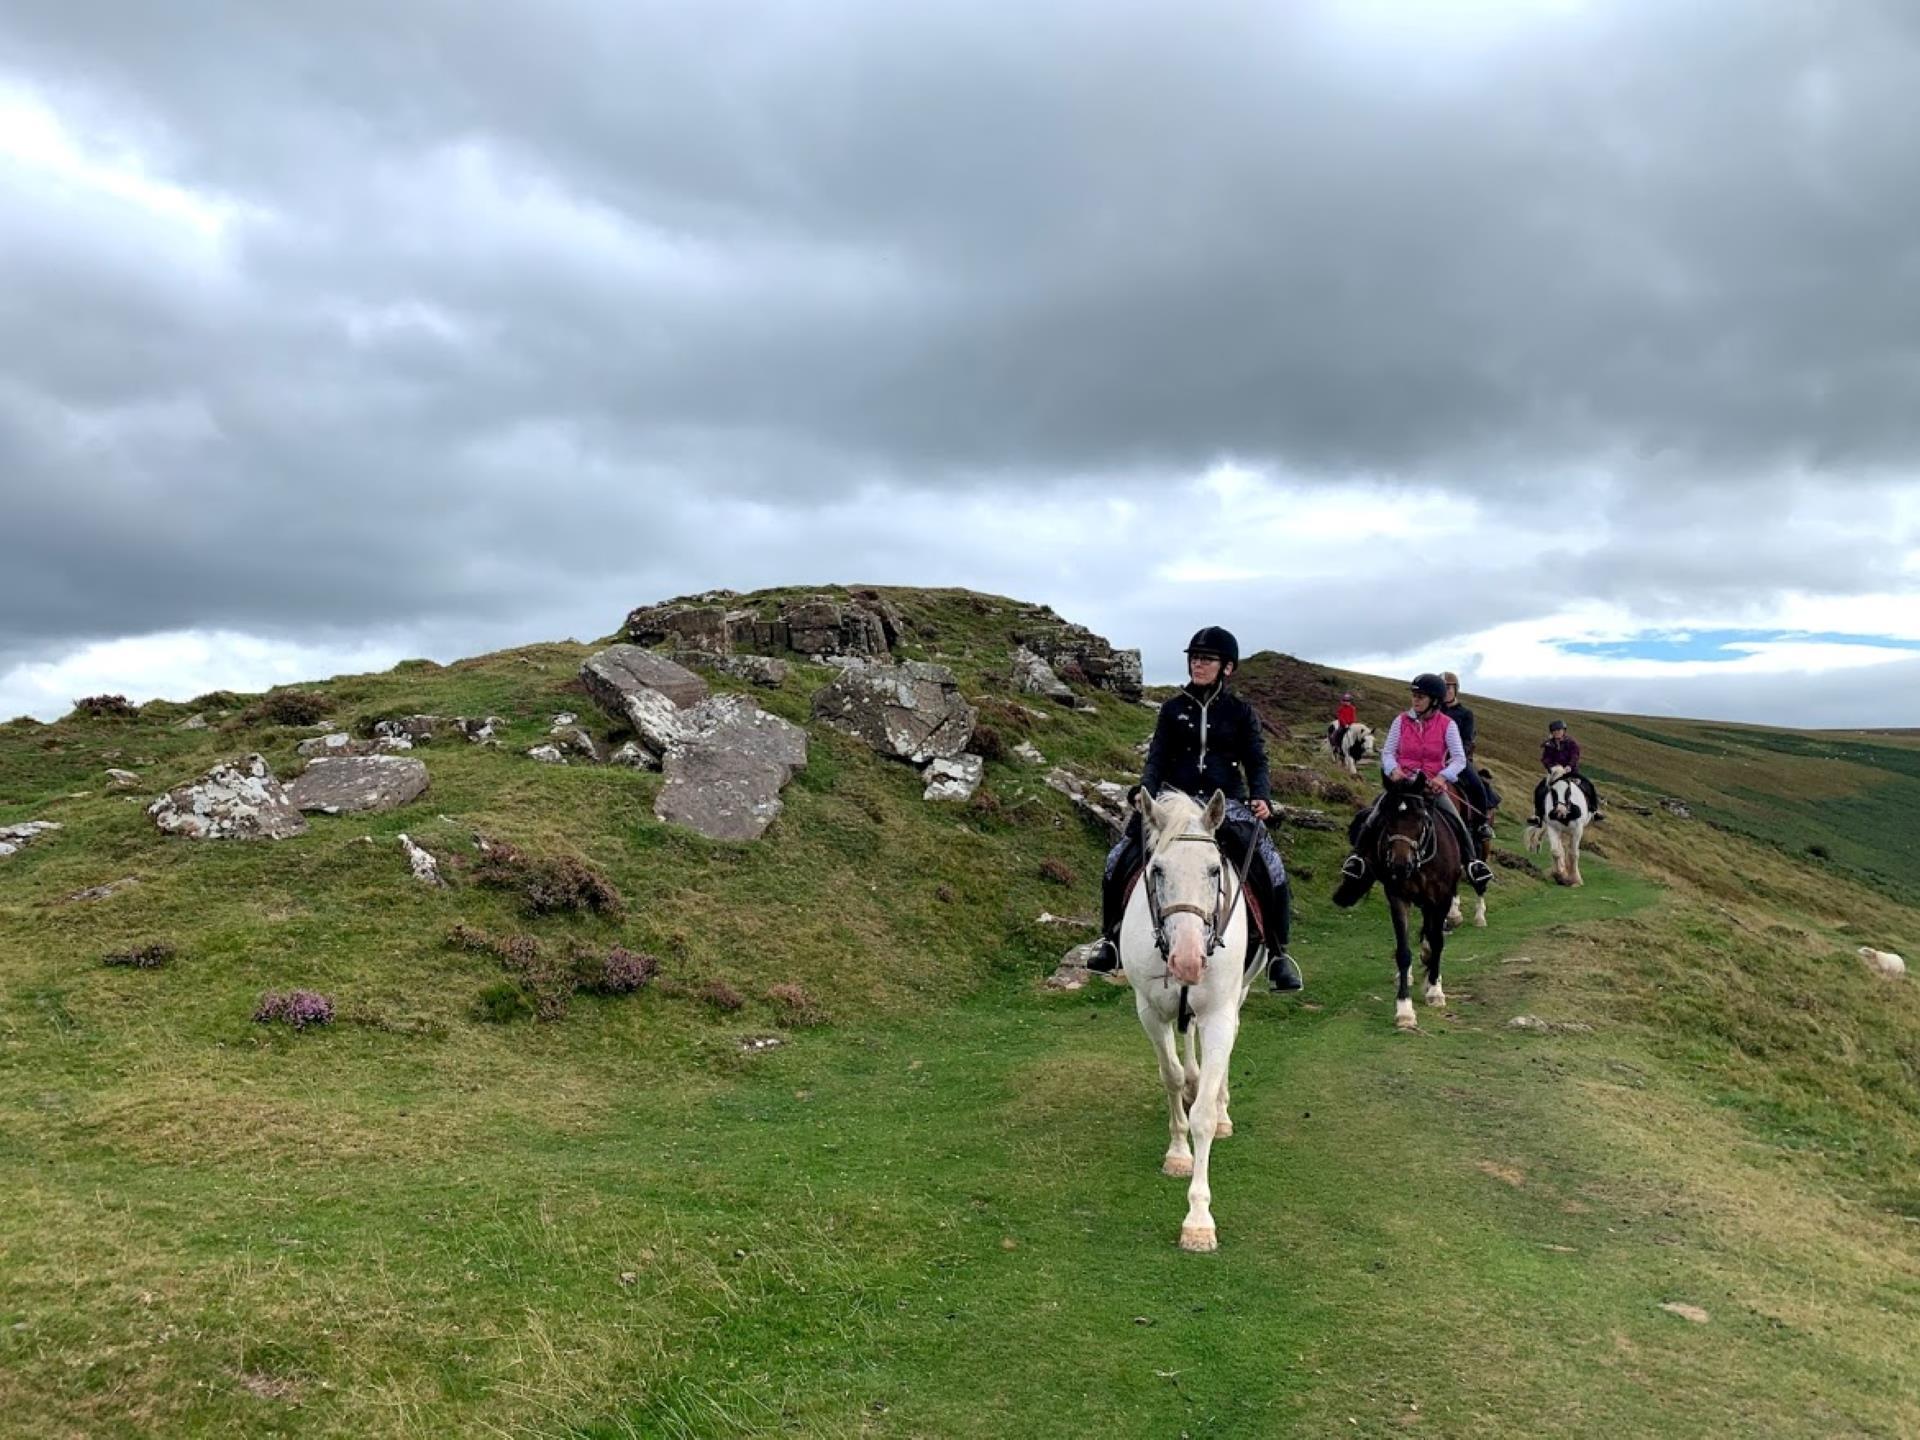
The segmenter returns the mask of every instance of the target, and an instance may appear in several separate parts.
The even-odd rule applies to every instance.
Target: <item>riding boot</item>
[[[1103,875],[1101,934],[1097,950],[1087,962],[1087,969],[1100,972],[1110,972],[1121,968],[1118,946],[1119,931],[1124,915],[1129,883],[1138,864],[1143,842],[1139,834],[1139,817],[1133,816]]]
[[[1375,878],[1365,857],[1372,844],[1373,824],[1371,814],[1354,838],[1351,852],[1342,863],[1341,880],[1332,897],[1334,905],[1348,909],[1360,902],[1371,888]]]
[[[1291,924],[1291,893],[1290,882],[1283,880],[1278,887],[1262,887],[1261,900],[1266,926],[1266,947],[1269,954],[1268,977],[1270,989],[1275,992],[1293,992],[1303,989],[1304,980],[1299,967],[1288,952]]]
[[[1455,828],[1456,838],[1460,844],[1465,876],[1477,895],[1484,896],[1487,887],[1494,878],[1490,867],[1479,858],[1471,835],[1464,819],[1456,813],[1451,815]]]

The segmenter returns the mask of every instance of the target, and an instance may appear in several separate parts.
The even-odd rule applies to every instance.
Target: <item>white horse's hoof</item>
[[[1217,1122],[1214,1134],[1215,1139],[1230,1137],[1234,1132],[1233,1122],[1223,1115]]]
[[[1404,1030],[1417,1029],[1417,1021],[1410,999],[1398,1001],[1396,1005],[1395,1020],[1396,1029]]]
[[[1202,1253],[1215,1251],[1218,1247],[1217,1231],[1214,1225],[1183,1225],[1180,1240],[1181,1249],[1189,1252]]]
[[[1189,1177],[1193,1174],[1194,1160],[1191,1155],[1175,1155],[1169,1154],[1163,1159],[1162,1174],[1173,1177]]]
[[[1425,992],[1425,1003],[1430,1006],[1437,1007],[1443,1006],[1447,1003],[1445,993],[1441,985],[1428,986]]]
[[[1486,928],[1488,923],[1484,909],[1483,907],[1481,910],[1477,911],[1474,924],[1478,928]]]

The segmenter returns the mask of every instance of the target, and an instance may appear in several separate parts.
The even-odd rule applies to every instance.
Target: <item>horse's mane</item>
[[[1165,816],[1165,822],[1157,830],[1151,825],[1147,826],[1153,854],[1175,837],[1188,831],[1204,813],[1204,807],[1191,796],[1180,790],[1169,788],[1156,797],[1157,812]]]

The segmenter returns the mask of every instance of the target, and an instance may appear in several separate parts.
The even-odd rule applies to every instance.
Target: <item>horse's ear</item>
[[[1210,832],[1217,829],[1225,815],[1227,802],[1223,791],[1217,788],[1203,813],[1202,820],[1204,828]]]

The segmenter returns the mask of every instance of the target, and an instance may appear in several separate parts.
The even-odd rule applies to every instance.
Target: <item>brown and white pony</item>
[[[1363,857],[1382,886],[1394,925],[1397,980],[1395,1026],[1403,1031],[1418,1028],[1410,996],[1411,951],[1408,920],[1411,911],[1419,912],[1422,956],[1426,973],[1425,1003],[1434,1007],[1447,1003],[1440,976],[1449,909],[1454,903],[1465,865],[1453,826],[1439,813],[1422,785],[1389,783],[1371,852]]]

